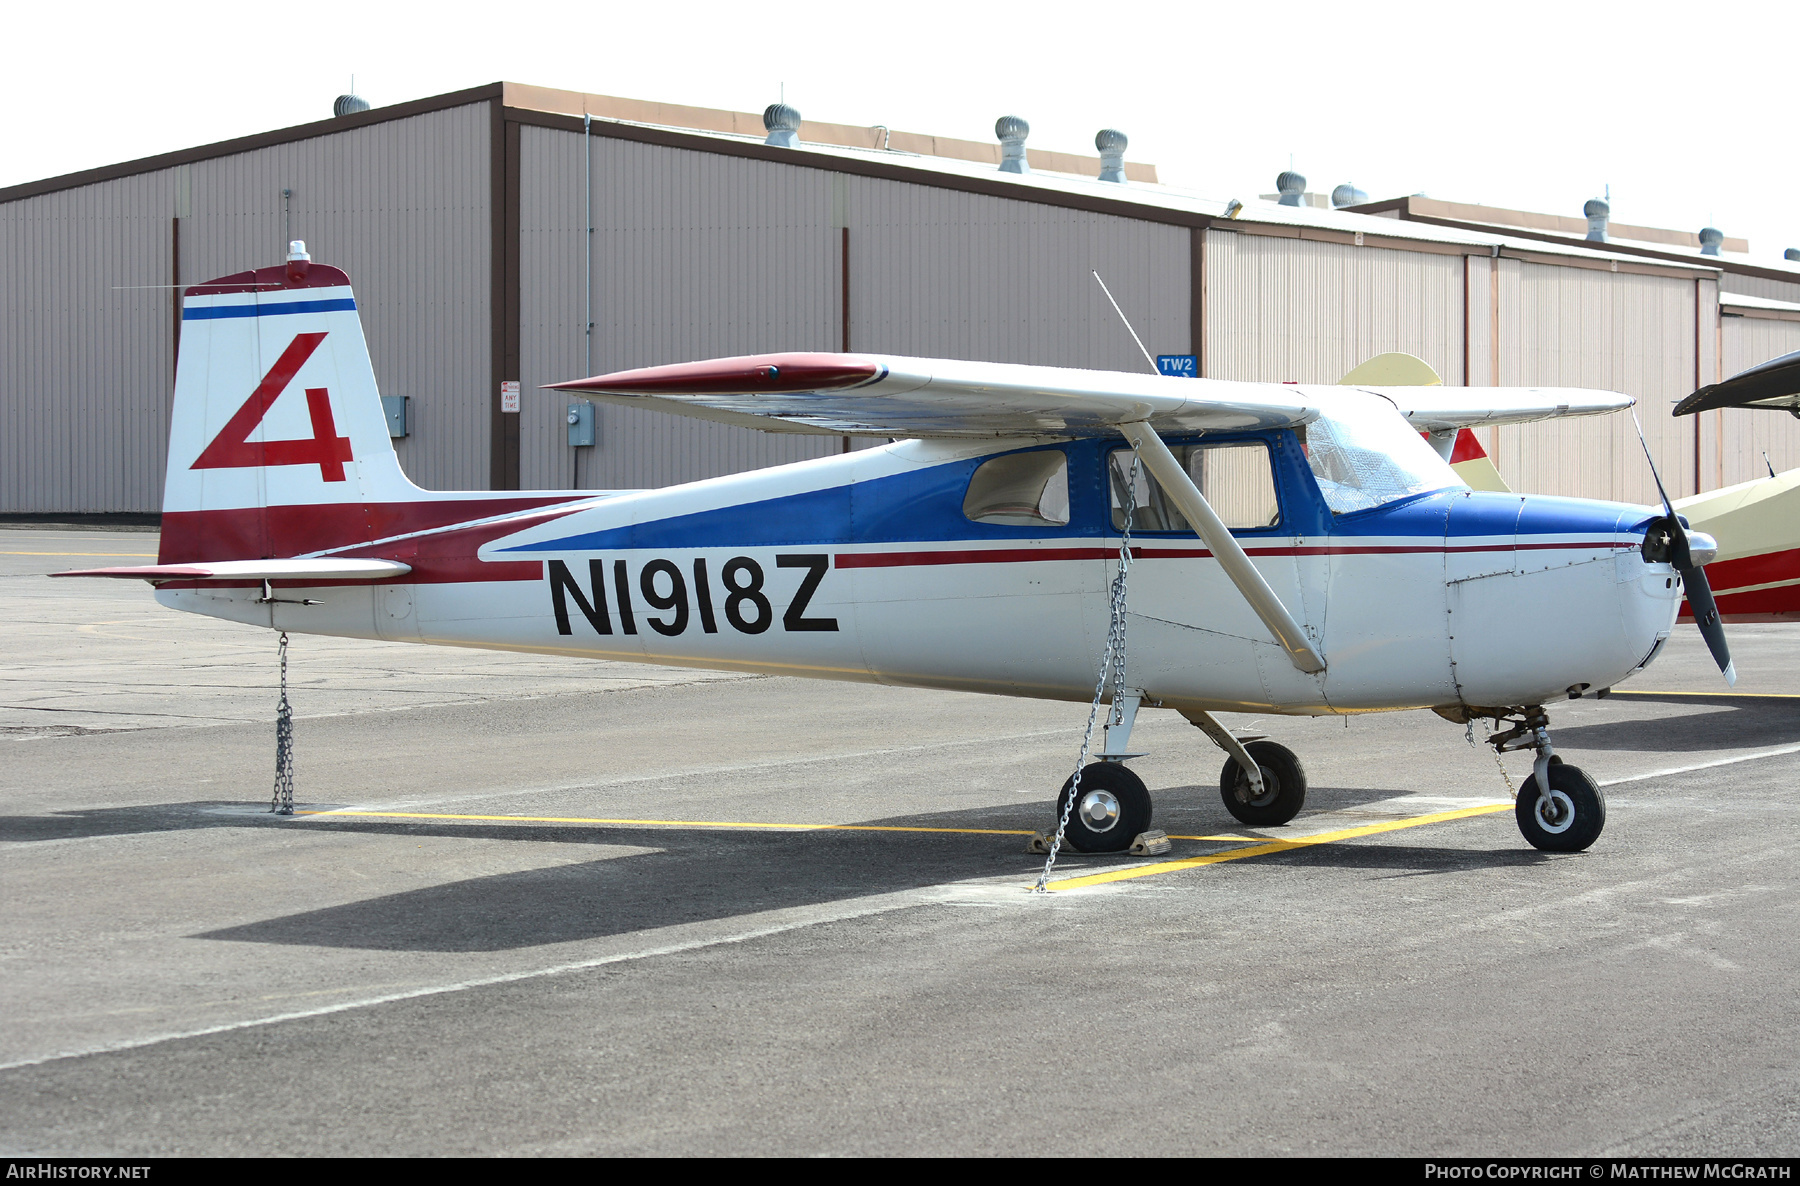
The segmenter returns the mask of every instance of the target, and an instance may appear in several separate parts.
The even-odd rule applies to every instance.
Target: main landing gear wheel
[[[1525,839],[1536,848],[1550,852],[1577,852],[1585,850],[1599,838],[1605,822],[1605,801],[1601,790],[1586,773],[1577,767],[1560,762],[1553,757],[1548,772],[1549,796],[1541,795],[1536,773],[1527,778],[1518,795],[1515,807],[1516,820]]]
[[[1068,817],[1065,840],[1076,851],[1089,853],[1118,852],[1128,848],[1136,836],[1149,829],[1152,817],[1151,797],[1142,780],[1132,771],[1118,763],[1098,762],[1086,766],[1081,774],[1078,800]],[[1061,819],[1072,792],[1074,779],[1072,775],[1063,785],[1057,801],[1057,819]]]
[[[1282,826],[1295,817],[1303,807],[1306,787],[1305,774],[1298,757],[1284,746],[1270,741],[1253,741],[1244,746],[1249,756],[1260,767],[1264,788],[1262,796],[1255,796],[1247,775],[1235,758],[1228,758],[1220,775],[1221,796],[1227,809],[1238,821],[1253,827]]]

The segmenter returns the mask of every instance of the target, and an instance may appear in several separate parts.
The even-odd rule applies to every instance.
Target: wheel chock
[[[1172,845],[1166,832],[1159,829],[1138,834],[1124,854],[1083,853],[1078,855],[1089,856],[1119,855],[1138,856],[1156,856],[1171,852]],[[1054,832],[1035,832],[1024,847],[1027,854],[1040,855],[1049,854],[1054,837]],[[1073,852],[1065,843],[1065,852]]]
[[[1127,850],[1128,854],[1134,856],[1154,856],[1170,853],[1172,846],[1166,831],[1158,829],[1144,832],[1137,835]]]

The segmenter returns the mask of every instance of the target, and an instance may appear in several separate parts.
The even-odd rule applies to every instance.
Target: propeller
[[[1647,548],[1652,534],[1661,531],[1668,561],[1682,577],[1695,621],[1728,685],[1735,686],[1736,675],[1718,610],[1703,567],[1716,553],[1716,542],[1702,533],[1696,533],[1702,546],[1694,547],[1695,536],[1691,536],[1675,511],[1662,483],[1639,421],[1634,410],[1632,417],[1665,510],[1665,518],[1651,525],[1646,535]],[[1702,553],[1703,558],[1696,562],[1695,551]]]

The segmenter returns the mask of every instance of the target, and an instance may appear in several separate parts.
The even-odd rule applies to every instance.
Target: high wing
[[[1268,428],[1304,424],[1317,417],[1320,404],[1292,387],[999,363],[846,354],[769,354],[652,367],[548,385],[618,403],[779,431],[906,438],[1067,437],[1110,435],[1123,423],[1147,421],[1163,432]]]
[[[1678,403],[1673,412],[1678,416],[1727,407],[1753,407],[1785,410],[1800,418],[1800,351],[1767,361],[1720,382],[1702,387]]]
[[[1390,400],[1413,427],[1423,432],[1444,432],[1462,428],[1520,423],[1561,417],[1598,415],[1623,410],[1637,402],[1632,397],[1619,393],[1573,388],[1451,388],[1435,386],[1379,387],[1355,385],[1355,389],[1366,391]]]
[[[1257,429],[1307,424],[1334,398],[1330,388],[1187,378],[1014,364],[853,354],[797,353],[735,357],[638,369],[547,385],[601,400],[773,431],[908,438],[1069,437],[1113,435],[1121,425],[1147,422],[1160,433]],[[1631,406],[1633,399],[1616,393],[1554,388],[1358,387],[1392,402],[1417,429],[1428,431],[1610,412]]]

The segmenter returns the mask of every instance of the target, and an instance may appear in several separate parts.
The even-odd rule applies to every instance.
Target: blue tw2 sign
[[[1194,354],[1165,354],[1157,356],[1158,371],[1163,375],[1168,376],[1197,378],[1197,360]]]

